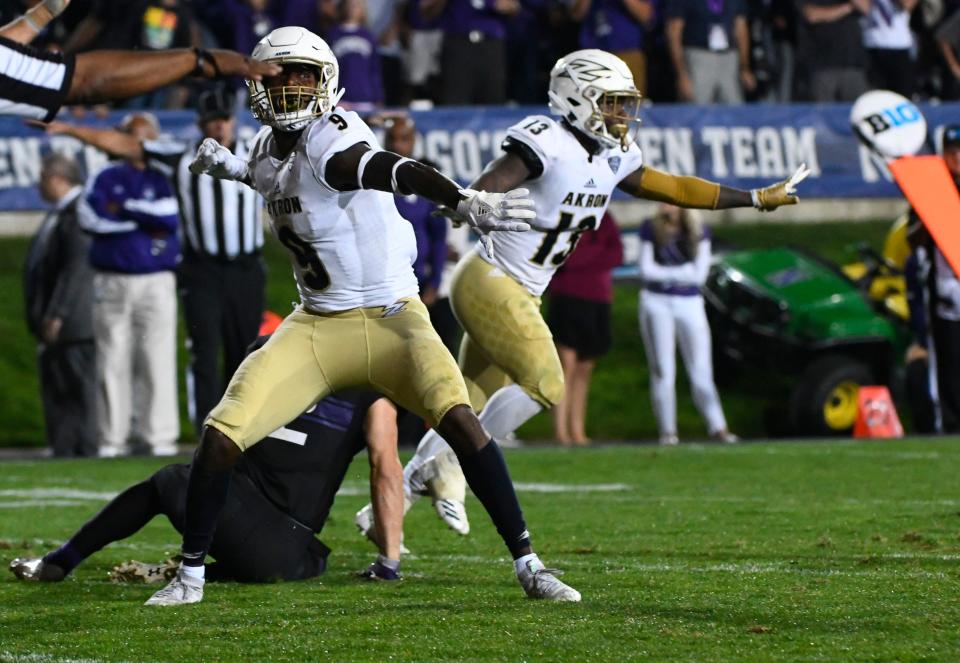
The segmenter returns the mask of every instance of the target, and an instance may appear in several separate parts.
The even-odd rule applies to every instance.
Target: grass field
[[[35,343],[27,333],[23,317],[22,266],[28,243],[26,238],[0,239],[0,337],[5,340],[0,352],[0,422],[0,446],[43,446],[44,436],[36,371]],[[648,375],[637,324],[637,286],[625,284],[616,287],[613,324],[614,344],[612,351],[598,363],[590,399],[591,417],[587,433],[598,439],[655,439],[656,430],[649,404]],[[860,241],[879,249],[890,222],[799,224],[779,224],[768,221],[761,224],[718,226],[713,229],[718,241],[744,248],[766,248],[788,244],[799,244],[841,263],[857,259],[849,247]],[[753,438],[765,434],[758,412],[762,399],[770,396],[768,386],[748,377],[721,392],[732,430]],[[268,240],[264,253],[268,266],[268,306],[285,315],[296,295],[287,256],[274,240]],[[678,422],[681,436],[688,439],[705,436],[704,425],[695,411],[684,374],[682,370],[678,376]],[[544,440],[552,435],[550,417],[543,413],[521,430],[521,437]],[[194,439],[187,417],[182,377],[187,355],[180,344],[181,408],[184,441]]]
[[[161,610],[141,607],[152,588],[112,585],[104,579],[112,564],[128,558],[159,561],[179,540],[162,517],[133,538],[92,558],[66,583],[42,586],[20,583],[4,572],[0,585],[0,661],[102,660],[106,661],[395,660],[785,660],[957,661],[960,656],[960,502],[956,489],[960,463],[960,439],[885,442],[784,443],[678,447],[620,446],[582,450],[524,449],[507,453],[534,539],[544,560],[567,571],[565,579],[584,593],[583,604],[547,604],[525,600],[497,538],[475,500],[468,501],[474,532],[465,539],[443,529],[427,504],[417,504],[406,523],[407,544],[416,554],[404,560],[405,581],[397,585],[366,584],[351,576],[374,556],[352,526],[352,514],[365,502],[366,471],[362,457],[352,467],[323,538],[334,550],[327,574],[318,580],[265,586],[209,585],[203,604]],[[155,460],[127,460],[78,462],[5,462],[0,473],[0,527],[4,559],[53,547],[99,507],[107,496],[162,465]]]

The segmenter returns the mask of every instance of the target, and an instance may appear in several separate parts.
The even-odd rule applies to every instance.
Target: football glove
[[[754,207],[761,211],[772,211],[780,206],[797,204],[800,200],[796,194],[796,185],[805,179],[812,172],[803,163],[792,176],[788,179],[772,185],[751,191],[751,196]]]
[[[206,138],[199,147],[196,156],[189,167],[190,172],[196,174],[207,174],[220,179],[245,180],[248,174],[248,165],[245,160],[233,154],[230,150],[218,143],[215,139]]]
[[[511,231],[522,232],[530,229],[529,221],[536,217],[533,200],[528,197],[529,193],[527,189],[521,188],[502,193],[495,193],[463,189],[459,192],[464,197],[457,206],[456,213],[468,224],[482,233],[494,231]]]

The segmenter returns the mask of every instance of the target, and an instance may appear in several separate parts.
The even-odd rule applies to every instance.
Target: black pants
[[[447,105],[478,105],[501,104],[506,101],[506,46],[503,40],[489,39],[473,42],[466,36],[452,35],[445,35],[441,55],[441,102]]]
[[[242,582],[267,582],[279,580],[300,580],[317,576],[324,571],[329,550],[308,528],[294,521],[267,500],[245,475],[234,472],[225,506],[220,513],[210,553],[217,562],[208,566],[207,575],[208,580],[230,580]],[[78,530],[69,543],[81,561],[110,543],[132,536],[158,514],[166,515],[174,527],[182,534],[185,518],[186,496],[190,465],[168,465],[146,480],[125,490]]]
[[[935,349],[937,382],[943,428],[944,432],[960,432],[960,321],[943,320],[933,315],[931,327]]]
[[[454,314],[448,297],[438,298],[428,310],[432,324],[444,344],[455,358],[458,356],[461,331],[459,323]]]
[[[871,85],[878,89],[889,89],[909,98],[913,95],[917,83],[916,67],[909,50],[885,49],[868,49],[870,64],[869,76]]]
[[[259,256],[249,256],[228,262],[187,254],[178,270],[178,287],[181,294],[188,338],[188,349],[191,355],[187,389],[195,431],[200,434],[203,421],[222,396],[227,383],[245,356],[247,348],[257,337],[265,303],[265,269]],[[221,346],[223,350],[222,374],[219,369]]]
[[[45,346],[41,351],[38,358],[41,390],[48,444],[56,457],[87,456],[96,456],[98,448],[94,404],[96,384],[95,357],[93,340]]]

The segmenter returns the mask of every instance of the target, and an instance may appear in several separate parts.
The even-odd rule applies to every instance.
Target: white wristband
[[[411,163],[415,160],[408,158],[402,158],[395,163],[392,169],[391,174],[391,187],[394,192],[398,193],[399,186],[397,180],[397,172],[400,166],[406,163]]]
[[[760,202],[758,196],[758,190],[754,189],[750,191],[752,203],[755,208],[759,210],[761,207]]]

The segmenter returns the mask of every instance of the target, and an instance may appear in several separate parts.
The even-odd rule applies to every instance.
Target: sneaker
[[[562,575],[562,571],[545,568],[541,566],[537,567],[528,562],[526,568],[518,574],[518,578],[528,598],[576,602],[581,601],[581,595],[578,591],[559,580],[557,576]]]
[[[27,581],[50,582],[58,582],[63,580],[66,574],[60,567],[53,564],[45,563],[42,558],[16,558],[9,564],[9,569],[18,579]]]
[[[447,450],[428,459],[423,466],[427,489],[433,500],[434,507],[438,515],[449,528],[462,535],[468,535],[470,528],[465,508],[466,481],[455,454],[452,450]]]
[[[361,534],[377,547],[380,548],[379,537],[376,528],[371,504],[367,504],[359,511],[355,515],[354,522]],[[410,550],[404,546],[404,535],[401,533],[401,538],[399,551],[401,555],[406,555],[410,554]],[[409,498],[405,496],[405,514],[411,507],[412,503]]]
[[[659,441],[660,446],[674,446],[679,444],[679,437],[675,434],[665,434],[660,436]]]
[[[171,558],[160,564],[150,564],[134,560],[126,561],[117,565],[111,570],[109,577],[113,582],[124,583],[151,584],[172,580],[176,576],[179,569],[180,558]]]
[[[369,565],[367,569],[358,573],[358,577],[368,580],[385,582],[398,581],[404,579],[399,570],[393,570],[377,561]]]
[[[172,581],[166,586],[155,593],[144,605],[153,606],[167,606],[198,603],[203,599],[203,593],[204,581],[192,578],[183,573],[181,567]]]

